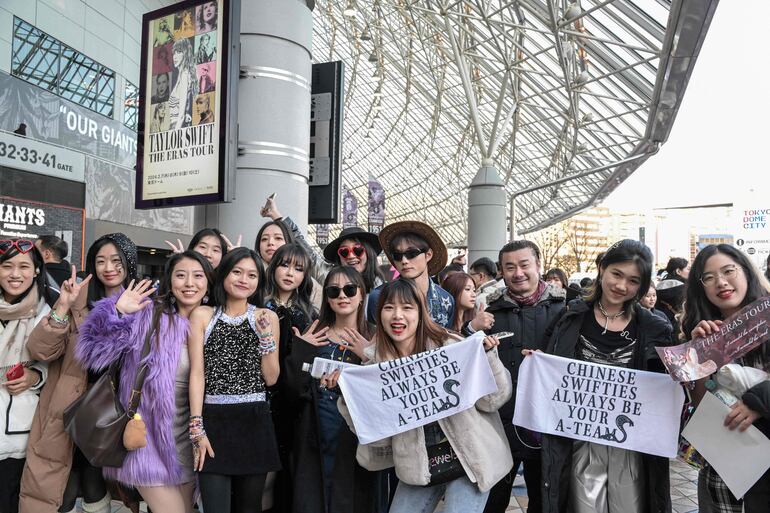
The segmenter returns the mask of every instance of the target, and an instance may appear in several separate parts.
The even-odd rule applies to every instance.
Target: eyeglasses
[[[341,292],[348,298],[354,297],[357,293],[358,289],[358,285],[354,284],[348,284],[342,287],[336,286],[327,286],[325,289],[326,294],[329,299],[335,299],[339,297]]]
[[[716,285],[718,278],[722,278],[726,280],[730,280],[736,277],[741,267],[733,265],[729,265],[714,273],[705,273],[701,276],[700,280],[704,287],[711,287]]]
[[[392,256],[394,261],[402,261],[405,256],[407,260],[411,260],[422,254],[427,252],[427,249],[410,249],[404,252],[394,251],[392,252]]]
[[[338,248],[337,253],[341,259],[346,259],[350,256],[351,252],[357,257],[361,257],[365,252],[365,248],[360,244],[356,244],[352,246],[342,246]]]
[[[21,253],[25,254],[32,250],[34,243],[29,240],[19,239],[17,240],[0,240],[0,255],[5,254],[9,251],[14,247]]]

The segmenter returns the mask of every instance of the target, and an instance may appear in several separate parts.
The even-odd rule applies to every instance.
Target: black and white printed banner
[[[516,396],[516,403],[513,424],[536,431],[666,457],[676,457],[681,413],[684,401],[684,393],[680,385],[672,381],[669,375],[590,363],[539,353],[526,357],[520,368]]]
[[[479,398],[498,390],[483,347],[483,331],[463,341],[407,357],[375,364],[346,369],[342,372],[339,383],[352,418],[360,443],[367,444],[422,426],[473,407]]]

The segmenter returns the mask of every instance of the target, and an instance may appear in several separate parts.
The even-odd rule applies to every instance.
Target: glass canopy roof
[[[602,200],[666,140],[717,1],[583,0],[571,3],[563,0],[445,0],[315,0],[313,58],[315,62],[341,60],[347,65],[343,153],[343,182],[366,206],[367,178],[373,175],[384,187],[387,197],[387,223],[403,219],[421,219],[435,227],[449,246],[466,244],[467,188],[485,158],[493,160],[509,195],[516,195],[516,232],[525,233],[546,227]],[[365,213],[359,213],[359,223],[365,224]]]

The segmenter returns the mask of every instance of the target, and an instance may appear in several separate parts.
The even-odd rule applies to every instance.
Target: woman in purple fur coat
[[[119,389],[120,401],[126,406],[138,368],[139,360],[147,332],[152,333],[147,373],[138,410],[147,427],[147,446],[129,452],[120,468],[103,468],[105,477],[136,488],[152,510],[165,513],[191,513],[193,506],[194,473],[192,448],[188,434],[189,402],[188,396],[189,361],[186,341],[189,329],[189,316],[192,311],[206,301],[212,282],[213,271],[207,260],[196,252],[188,251],[171,256],[168,260],[156,300],[148,299],[153,292],[149,280],[133,283],[119,296],[98,301],[81,327],[76,356],[88,369],[103,370],[118,358],[122,358]]]

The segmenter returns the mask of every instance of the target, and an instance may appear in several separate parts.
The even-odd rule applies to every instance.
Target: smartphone
[[[20,378],[24,375],[24,367],[22,363],[18,363],[11,368],[11,369],[6,372],[6,380],[11,381]]]

